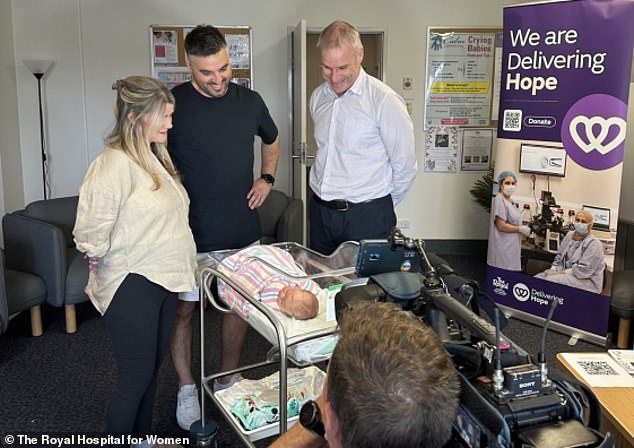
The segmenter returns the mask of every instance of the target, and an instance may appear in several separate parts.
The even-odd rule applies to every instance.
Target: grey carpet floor
[[[7,333],[0,336],[0,437],[9,432],[39,433],[100,432],[104,427],[106,403],[114,386],[115,368],[109,341],[103,320],[89,303],[78,305],[78,332],[72,336],[64,333],[63,310],[45,306],[43,310],[44,336],[37,338],[30,337],[28,313],[23,313],[11,321]],[[166,435],[187,436],[176,424],[175,415],[177,380],[171,362],[167,357],[161,369],[154,412],[155,432]],[[212,372],[218,367],[221,314],[209,307],[205,312],[205,328],[206,372]],[[542,328],[511,318],[504,333],[528,352],[535,355],[539,348]],[[573,346],[568,346],[568,336],[550,331],[547,340],[547,360],[555,367],[555,353],[566,351],[600,351],[606,348],[582,341]],[[481,281],[484,277],[485,266],[482,257],[452,255],[444,257],[462,276]],[[218,422],[219,429],[218,440],[220,447],[238,447],[243,445],[217,409],[208,404],[206,416]],[[262,337],[250,329],[242,356],[245,363],[263,359],[270,346]],[[194,372],[199,372],[199,330],[195,324],[194,347]],[[252,373],[257,377],[270,373],[272,369]],[[257,446],[266,446],[270,440],[261,441]],[[198,323],[198,312],[195,318]]]

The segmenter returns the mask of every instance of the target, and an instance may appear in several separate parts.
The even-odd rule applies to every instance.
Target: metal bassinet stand
[[[208,395],[247,446],[256,447],[252,442],[277,434],[282,434],[287,431],[288,426],[286,401],[287,397],[287,368],[289,359],[296,365],[301,366],[310,364],[293,359],[290,355],[289,348],[298,344],[333,334],[335,330],[335,326],[321,330],[312,330],[305,334],[297,335],[289,339],[285,328],[273,309],[252,297],[223,272],[218,269],[221,262],[224,258],[237,252],[237,250],[211,252],[207,264],[200,271],[200,354],[201,384],[205,392],[201,397],[201,426],[205,428],[205,412],[206,396]],[[274,330],[275,340],[269,340],[273,346],[277,345],[280,356],[257,363],[239,367],[233,370],[206,375],[205,368],[204,300],[208,300],[213,307],[224,313],[228,313],[232,311],[217,302],[211,292],[210,287],[214,277],[219,278],[245,298],[255,309],[259,311]],[[259,368],[279,363],[279,426],[273,423],[246,433],[240,423],[222,403],[213,391],[213,382],[217,378]],[[272,245],[289,252],[308,277],[315,281],[323,288],[336,283],[345,283],[355,278],[354,272],[358,253],[358,242],[345,242],[340,245],[332,255],[325,256],[296,243],[277,243]],[[265,334],[258,328],[254,328],[266,338]]]

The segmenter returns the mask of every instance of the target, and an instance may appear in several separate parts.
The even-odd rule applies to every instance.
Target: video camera
[[[452,439],[445,447],[482,448],[486,447],[531,448],[613,447],[614,443],[610,435],[604,436],[599,432],[600,420],[600,408],[592,392],[580,383],[562,379],[547,370],[545,352],[545,339],[548,325],[558,301],[553,301],[543,333],[537,363],[533,363],[532,357],[500,331],[502,316],[494,302],[480,291],[476,282],[461,277],[440,257],[425,252],[423,240],[406,237],[399,229],[394,229],[386,242],[394,250],[400,248],[415,249],[420,257],[420,272],[385,272],[344,286],[335,298],[335,308],[338,315],[352,302],[362,300],[395,302],[421,319],[436,331],[454,361],[461,383],[460,405],[453,425]],[[480,316],[480,307],[485,311],[489,319]],[[587,414],[587,426],[583,421]]]

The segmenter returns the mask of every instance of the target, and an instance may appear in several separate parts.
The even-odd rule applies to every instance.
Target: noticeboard
[[[493,134],[496,124],[502,49],[502,28],[481,28],[437,27],[429,28],[426,55],[426,76],[424,112],[425,148],[424,171],[429,172],[455,173],[459,171],[488,171],[491,162],[493,139]]]
[[[178,25],[150,25],[151,75],[165,83],[171,88],[183,82],[189,81],[190,75],[187,65],[184,44],[186,35],[196,26]],[[248,88],[253,88],[252,50],[252,29],[248,26],[216,26],[226,38],[232,70],[232,81]]]

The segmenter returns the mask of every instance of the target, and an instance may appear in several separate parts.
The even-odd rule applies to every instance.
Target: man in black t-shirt
[[[182,84],[172,89],[177,102],[168,139],[168,149],[190,197],[190,224],[201,260],[209,251],[225,249],[238,249],[258,242],[261,236],[260,223],[256,209],[263,203],[273,186],[279,154],[278,130],[264,102],[258,93],[230,82],[232,74],[226,41],[217,28],[203,24],[193,29],[184,40],[192,81]],[[179,389],[177,407],[177,420],[180,427],[188,431],[191,424],[200,418],[200,409],[195,381],[191,371],[192,329],[192,317],[198,298],[198,289],[179,296],[170,349],[173,363],[179,379]],[[221,364],[222,372],[237,367],[248,324],[235,315],[230,313],[223,320]],[[253,180],[254,148],[255,135],[261,138],[261,177]],[[236,377],[225,377],[216,383],[215,388],[224,388],[236,381]]]

